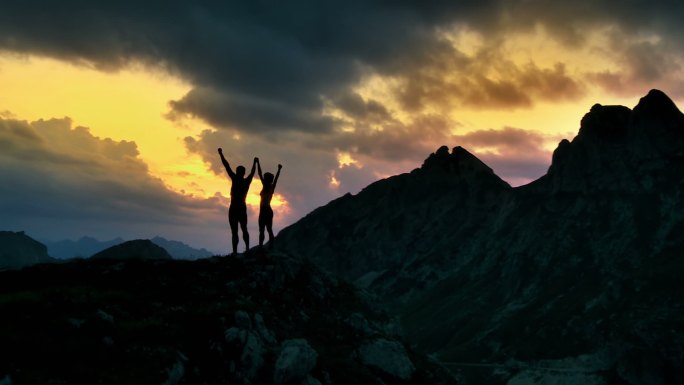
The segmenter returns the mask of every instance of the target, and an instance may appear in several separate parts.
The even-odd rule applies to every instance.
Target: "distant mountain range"
[[[44,242],[48,249],[49,255],[58,259],[87,258],[106,249],[124,242],[123,238],[117,238],[106,241],[99,241],[94,238],[85,236],[76,241],[70,240],[64,240],[53,242],[48,241]],[[180,259],[196,259],[210,257],[213,253],[203,248],[197,249],[178,241],[168,240],[162,237],[156,236],[150,240],[159,246],[163,247],[173,258]]]
[[[124,242],[124,239],[118,238],[106,241],[100,241],[91,237],[85,236],[76,241],[70,240],[53,241],[55,242],[43,241],[43,242],[47,247],[49,253],[52,257],[60,259],[83,258],[87,258],[105,249]]]
[[[514,384],[684,384],[684,287],[681,283],[684,270],[684,116],[664,93],[653,89],[634,107],[594,105],[582,120],[578,135],[571,141],[563,140],[556,149],[548,173],[529,185],[513,188],[496,176],[491,169],[463,148],[441,148],[427,158],[421,168],[371,184],[355,196],[348,194],[314,211],[278,234],[278,248],[307,258],[376,295],[387,308],[401,317],[408,337],[423,352],[430,353],[463,375],[464,382]]]
[[[192,247],[184,243],[178,241],[168,240],[162,237],[156,236],[150,240],[157,245],[163,247],[174,259],[182,259],[193,260],[201,258],[205,258],[213,256],[216,253],[213,253],[204,248],[198,249]]]
[[[83,237],[77,241],[66,240],[44,244],[30,237],[23,232],[0,231],[0,269],[19,268],[39,263],[49,263],[76,258],[89,258],[97,255],[101,257],[103,252],[106,257],[126,258],[130,257],[162,259],[168,257],[178,259],[192,260],[209,257],[214,254],[205,249],[195,249],[181,242],[169,240],[158,236],[150,240],[141,240],[130,243],[118,238],[108,241],[99,241],[90,237]]]

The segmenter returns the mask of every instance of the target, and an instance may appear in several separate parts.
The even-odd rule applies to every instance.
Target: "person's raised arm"
[[[253,164],[250,173],[247,178],[248,180],[249,178],[250,182],[253,177],[255,172],[256,165],[259,161],[258,157],[255,157],[253,161]]]
[[[257,167],[258,175],[263,184],[263,181],[262,170],[260,166],[260,162],[257,157],[257,159],[256,163]]]
[[[218,148],[218,152],[220,155],[223,165],[225,168],[230,178],[233,179],[235,176],[235,174],[231,168],[228,162],[225,158],[222,151],[222,148]]]
[[[278,164],[278,169],[273,182],[272,191],[274,191],[280,174],[282,166],[281,164]]]

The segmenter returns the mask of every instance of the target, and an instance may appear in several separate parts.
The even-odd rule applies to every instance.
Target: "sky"
[[[101,1],[97,2],[10,0],[0,4],[0,230],[24,231],[41,240],[77,239],[86,235],[100,239],[165,237],[223,253],[231,247],[227,218],[230,184],[216,151],[221,147],[232,166],[243,165],[249,170],[254,156],[260,157],[265,173],[284,165],[273,204],[275,232],[346,192],[356,193],[373,181],[417,168],[427,156],[442,145],[466,147],[514,187],[544,175],[558,141],[575,137],[582,117],[594,103],[634,106],[652,87],[663,90],[680,106],[684,98],[684,4],[668,1],[533,1],[279,1]],[[257,242],[256,222],[261,184],[255,176],[248,199],[252,246]]]

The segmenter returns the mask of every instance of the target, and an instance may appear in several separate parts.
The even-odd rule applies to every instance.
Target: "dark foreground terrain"
[[[249,258],[218,257],[197,261],[147,260],[85,260],[61,264],[39,265],[21,270],[0,272],[0,384],[380,384],[443,384],[456,383],[446,371],[401,343],[396,322],[364,301],[352,287],[323,275],[309,263],[281,255],[272,256],[256,253]]]

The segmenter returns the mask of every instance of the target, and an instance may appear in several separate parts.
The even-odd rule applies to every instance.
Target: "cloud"
[[[321,106],[310,108],[294,105],[286,100],[256,98],[249,96],[234,95],[209,88],[194,88],[180,100],[169,102],[172,110],[167,116],[173,120],[181,119],[187,116],[194,117],[200,117],[216,127],[239,129],[252,132],[262,132],[266,134],[279,131],[327,132],[331,130],[333,125],[333,119],[321,115]]]
[[[558,101],[575,100],[584,95],[584,83],[561,62],[541,67],[537,63],[514,64],[500,46],[508,37],[540,27],[551,33],[551,37],[573,48],[587,43],[591,32],[610,24],[630,38],[646,30],[661,37],[680,56],[682,26],[675,13],[681,6],[665,1],[652,1],[646,9],[640,4],[585,0],[573,2],[502,1],[414,2],[348,1],[255,4],[231,1],[207,3],[178,0],[161,2],[105,1],[88,4],[73,0],[62,0],[57,7],[51,1],[5,1],[0,12],[0,49],[45,55],[110,71],[135,63],[163,68],[191,82],[195,88],[182,98],[171,103],[170,117],[196,116],[219,128],[269,134],[282,131],[331,132],[339,122],[322,115],[326,100],[334,100],[344,109],[352,108],[348,95],[369,73],[394,79],[401,85],[393,91],[406,110],[421,113],[424,105],[442,105],[445,110],[460,106],[476,108],[529,108],[538,100]],[[484,37],[486,43],[478,52],[467,54],[441,33],[464,25]],[[603,81],[608,88],[630,83],[631,79],[610,82],[612,72]],[[634,73],[647,82],[651,64]]]
[[[98,223],[102,236],[122,235],[127,236],[155,235],[174,228],[190,228],[199,224],[215,222],[223,210],[220,198],[202,199],[189,198],[171,191],[158,179],[151,176],[145,163],[139,158],[136,143],[128,141],[119,141],[94,137],[86,127],[73,127],[69,118],[30,122],[11,119],[0,119],[0,162],[4,166],[0,170],[0,210],[3,214],[0,224],[3,228],[25,226],[21,229],[47,237],[77,237],[87,233],[93,235],[92,223]],[[62,223],[71,223],[69,230]]]
[[[474,1],[423,3],[399,3],[343,1],[322,4],[315,2],[262,4],[258,6],[242,2],[199,3],[179,0],[163,2],[105,1],[84,5],[81,1],[65,0],[56,5],[46,1],[11,1],[4,4],[0,16],[0,48],[13,51],[46,55],[110,71],[114,71],[132,63],[161,67],[192,82],[196,87],[183,98],[171,104],[175,112],[201,117],[217,127],[261,131],[284,130],[330,130],[330,123],[318,114],[323,106],[322,97],[334,98],[347,92],[369,72],[404,78],[422,68],[448,64],[448,68],[472,74],[460,55],[436,31],[461,23],[492,36],[511,28],[508,15],[521,9],[545,21],[544,7],[532,8],[518,2]],[[472,104],[509,105],[524,106],[530,104],[513,81],[485,77],[474,81],[473,85],[485,92],[466,99]],[[569,21],[555,20],[549,25],[568,24],[579,8],[565,15]],[[468,83],[455,83],[462,91]]]
[[[585,86],[580,79],[575,79],[567,72],[565,64],[558,62],[550,68],[539,68],[533,61],[521,66],[507,57],[500,43],[484,45],[471,55],[455,52],[450,55],[437,55],[432,57],[432,61],[406,74],[401,79],[395,91],[403,108],[412,111],[419,111],[429,107],[439,106],[444,111],[466,107],[481,109],[506,109],[529,108],[537,101],[557,101],[577,100],[585,95]]]
[[[323,142],[329,147],[367,157],[391,162],[412,160],[419,164],[427,154],[434,152],[435,143],[443,143],[449,141],[451,136],[450,131],[453,126],[457,124],[437,115],[421,115],[406,124],[398,121],[392,121],[381,126],[381,130],[360,125],[356,125],[356,130],[352,132],[341,132],[327,138]]]
[[[557,136],[550,136],[518,128],[506,127],[500,130],[491,129],[474,131],[463,135],[457,135],[452,139],[463,147],[468,149],[493,169],[495,173],[513,185],[527,184],[545,174],[549,166],[552,154],[547,145],[558,142],[561,138]]]
[[[606,70],[588,73],[587,78],[612,94],[625,97],[642,94],[646,89],[657,88],[663,90],[674,98],[684,97],[684,76],[681,71],[684,66],[684,59],[681,51],[673,42],[665,40],[656,35],[651,35],[632,37],[622,31],[612,30],[609,35],[614,60],[622,64],[618,70]]]

